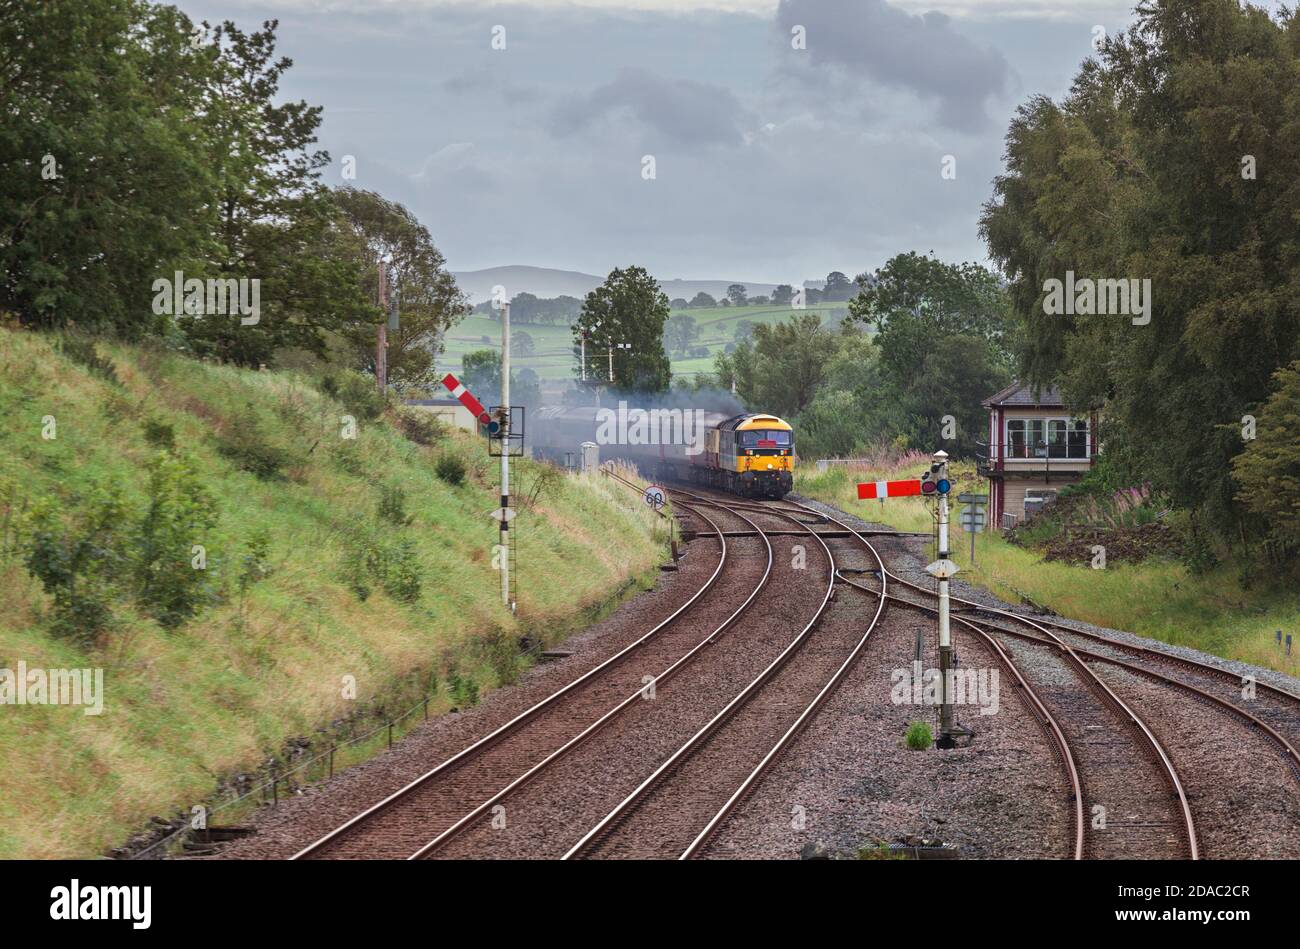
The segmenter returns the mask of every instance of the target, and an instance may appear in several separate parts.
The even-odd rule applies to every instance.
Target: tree
[[[670,302],[670,307],[674,310],[678,310],[687,309],[690,305],[688,301],[684,298],[673,298]]]
[[[752,342],[740,343],[729,356],[720,354],[715,361],[719,375],[725,377],[728,385],[735,379],[737,392],[748,406],[789,417],[793,416],[810,403],[824,379],[826,368],[836,349],[835,337],[823,328],[818,315],[810,313],[793,316],[780,324],[760,324],[755,327]]]
[[[744,306],[747,301],[747,288],[743,285],[737,284],[733,284],[728,287],[726,293],[727,299],[735,306]]]
[[[460,382],[484,404],[500,404],[501,360],[500,352],[489,349],[470,351],[463,356]]]
[[[511,331],[511,355],[523,357],[532,355],[535,350],[534,340],[530,334],[524,331]]]
[[[792,286],[787,284],[781,284],[776,287],[771,296],[771,303],[778,305],[787,305],[792,302],[794,291]]]
[[[683,355],[700,333],[694,317],[679,312],[670,317],[665,325],[664,339],[665,345],[670,351]]]
[[[751,305],[764,306],[769,304],[769,297],[760,295],[752,298],[749,301]]]
[[[125,0],[83,0],[77,3],[6,3],[0,19],[0,280],[0,310],[12,311],[25,324],[47,326],[74,324],[133,337],[165,332],[169,319],[151,312],[152,280],[180,268],[193,275],[199,249],[211,231],[213,170],[206,156],[208,129],[195,121],[211,69],[205,53],[190,48],[190,21],[175,9]]]
[[[752,338],[755,325],[754,321],[742,319],[736,323],[733,333],[733,339],[737,342],[743,342]]]
[[[1008,303],[995,274],[974,263],[947,264],[935,258],[911,253],[897,255],[874,274],[874,281],[849,303],[850,319],[875,326],[885,374],[901,389],[916,380],[936,339],[961,334],[986,340],[998,357],[1009,366],[1012,355],[1007,351],[1007,338],[1012,326]]]
[[[1246,442],[1245,449],[1233,459],[1233,477],[1238,487],[1236,498],[1247,510],[1261,519],[1261,530],[1293,550],[1300,549],[1300,441],[1296,434],[1300,426],[1300,360],[1273,374],[1275,389],[1258,412],[1254,439]]]
[[[823,292],[823,299],[827,302],[842,302],[851,299],[855,293],[853,284],[843,272],[834,271],[828,274]]]
[[[219,279],[259,280],[261,308],[256,324],[246,324],[240,313],[185,315],[179,321],[196,352],[243,365],[273,362],[275,351],[290,346],[321,354],[325,351],[325,332],[370,319],[365,288],[373,286],[360,269],[354,242],[328,189],[319,184],[320,170],[330,162],[328,152],[313,148],[322,110],[303,101],[276,104],[281,79],[293,63],[286,57],[275,58],[277,20],[268,20],[257,32],[245,33],[228,20],[210,30],[211,39],[204,48],[212,68],[201,107],[210,164],[217,180],[213,198],[218,218],[207,269]]]
[[[689,305],[693,308],[712,308],[717,306],[717,300],[704,291],[700,291],[692,299]]]
[[[655,280],[644,268],[633,266],[625,269],[614,269],[602,285],[587,294],[579,317],[573,328],[576,354],[583,333],[589,334],[588,355],[593,344],[599,350],[612,350],[614,385],[622,391],[657,392],[667,389],[671,379],[669,361],[663,346],[664,328],[670,313],[668,299]]]
[[[356,321],[339,330],[351,348],[354,368],[373,374],[377,324],[389,316],[377,306],[378,261],[389,257],[391,280],[396,287],[399,309],[399,330],[388,332],[388,379],[397,388],[426,388],[435,384],[434,361],[442,351],[444,333],[463,317],[467,309],[465,297],[458,289],[427,229],[403,206],[373,192],[345,187],[337,190],[334,196],[355,243],[358,267],[368,278],[370,310],[366,319]]]
[[[1015,312],[1025,330],[1020,365],[1027,382],[1060,382],[1068,402],[1079,407],[1106,402],[1106,453],[1128,477],[1147,481],[1229,539],[1237,535],[1243,503],[1229,472],[1242,441],[1228,426],[1268,398],[1271,374],[1300,357],[1300,254],[1296,253],[1295,222],[1300,216],[1300,189],[1269,184],[1300,181],[1300,98],[1264,90],[1295,90],[1300,24],[1294,12],[1270,13],[1232,0],[1153,0],[1142,4],[1130,30],[1105,42],[1098,60],[1085,62],[1063,102],[1036,96],[1018,110],[1006,137],[1006,167],[981,218],[981,234],[1008,279]],[[1149,279],[1149,310],[1137,325],[1129,315],[1048,314],[1043,304],[1048,279],[1064,280],[1071,270],[1076,279]]]

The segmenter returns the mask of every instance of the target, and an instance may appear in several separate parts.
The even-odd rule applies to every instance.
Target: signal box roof
[[[1036,392],[1029,384],[1016,382],[985,400],[981,404],[986,408],[1009,406],[1063,408],[1064,404],[1058,388],[1054,386],[1047,386]]]

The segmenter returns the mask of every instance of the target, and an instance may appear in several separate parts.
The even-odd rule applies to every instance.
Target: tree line
[[[1294,10],[1267,11],[1230,0],[1145,0],[1129,30],[1104,41],[1096,58],[1084,62],[1062,102],[1036,95],[1019,109],[1006,135],[1006,166],[982,215],[981,230],[991,255],[1006,272],[1014,314],[1020,326],[1019,365],[1029,382],[1059,382],[1072,407],[1102,409],[1104,460],[1115,482],[1148,483],[1220,543],[1268,543],[1288,554],[1300,548],[1300,244],[1295,235],[1300,206],[1300,22]],[[1149,315],[1094,315],[1086,299],[1062,313],[1044,305],[1051,281],[1070,275],[1077,281],[1150,280]]]

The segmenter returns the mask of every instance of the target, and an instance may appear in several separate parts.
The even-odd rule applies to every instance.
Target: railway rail
[[[925,599],[937,594],[890,571],[869,537],[928,535],[856,528],[838,517],[796,501],[758,502],[674,488],[669,490],[675,512],[692,523],[682,536],[717,544],[717,563],[688,599],[643,635],[495,729],[294,854],[293,859],[392,856],[420,859],[435,856],[470,828],[484,826],[487,815],[630,710],[645,691],[637,678],[646,662],[657,661],[654,684],[665,684],[729,632],[764,591],[773,573],[773,538],[811,537],[825,566],[825,582],[812,615],[742,688],[654,766],[563,854],[566,859],[597,856],[700,857],[863,655],[889,604],[935,612]],[[1063,855],[1076,858],[1123,855],[1171,855],[1160,848],[1176,842],[1184,856],[1200,859],[1201,845],[1189,797],[1175,762],[1155,731],[1092,667],[1110,666],[1178,690],[1241,721],[1270,740],[1300,782],[1300,697],[1266,682],[1255,684],[1268,701],[1266,708],[1247,708],[1221,693],[1238,678],[1219,667],[1055,622],[954,597],[952,618],[958,629],[974,638],[1015,681],[1017,698],[1041,728],[1060,769],[1070,809]],[[1090,831],[1084,808],[1100,796],[1128,803],[1152,791],[1139,769],[1155,769],[1168,788],[1168,820],[1154,818],[1149,809],[1126,829],[1149,834],[1126,851],[1107,852]],[[1083,683],[1083,690],[1038,687],[998,637],[1005,635],[1053,655]],[[823,623],[840,583],[872,598],[875,610],[850,636]],[[843,568],[832,540],[852,541],[875,567],[864,570]],[[709,611],[706,635],[670,634],[685,618]],[[747,596],[719,611],[720,594],[742,579]],[[612,470],[609,476],[639,492],[641,488]],[[736,545],[758,545],[739,558]],[[663,813],[688,814],[684,819],[662,820]],[[1111,739],[1097,745],[1098,728]]]
[[[371,849],[377,835],[381,838],[391,835],[390,824],[408,827],[411,820],[423,821],[420,843],[405,852],[408,857],[421,853],[429,842],[440,835],[426,831],[431,817],[426,813],[414,818],[406,814],[393,818],[394,809],[436,796],[443,783],[439,780],[459,772],[471,761],[481,766],[484,756],[508,740],[525,745],[531,743],[523,734],[528,724],[543,718],[551,718],[561,703],[588,689],[675,625],[712,590],[728,564],[728,545],[719,528],[704,514],[699,516],[716,533],[720,547],[717,565],[702,585],[680,606],[643,636],[499,727],[385,798],[297,852],[291,859],[311,859],[329,856],[359,856],[394,855],[392,844]],[[574,737],[571,733],[566,740],[558,741],[553,737],[542,745],[552,751],[568,745]],[[464,808],[452,816],[441,815],[442,830],[457,823],[464,813]],[[765,583],[768,574],[765,570],[754,593]],[[734,612],[724,623],[724,627],[736,618]],[[477,793],[474,805],[481,803],[483,795]],[[737,612],[753,600],[751,595]],[[532,760],[537,756],[535,752],[525,755]],[[409,837],[409,830],[401,837]]]

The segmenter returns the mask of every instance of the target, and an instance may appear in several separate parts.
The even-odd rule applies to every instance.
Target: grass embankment
[[[554,643],[630,580],[650,583],[664,547],[663,529],[634,492],[598,476],[557,476],[526,460],[516,464],[519,619],[502,609],[492,557],[498,489],[495,465],[481,439],[436,428],[421,445],[397,431],[391,413],[358,419],[355,438],[343,437],[350,408],[320,393],[302,375],[218,367],[151,350],[100,344],[113,369],[95,372],[63,355],[52,337],[0,328],[0,529],[0,668],[104,668],[105,702],[99,717],[70,706],[0,706],[0,857],[88,856],[120,843],[146,821],[204,801],[224,776],[257,768],[295,736],[307,736],[374,703],[397,704],[436,685],[433,714],[514,678],[527,661],[517,653],[521,635]],[[112,610],[106,626],[87,643],[57,624],[55,601],[27,567],[33,545],[32,512],[45,505],[56,528],[73,530],[100,492],[120,485],[126,512],[107,532],[128,550],[140,550],[151,506],[173,518],[153,520],[174,529],[180,489],[161,499],[149,479],[160,455],[187,461],[216,521],[155,561],[152,585],[162,584],[178,556],[189,569],[196,544],[205,549],[201,607],[181,623],[159,623],[123,567],[94,587]],[[440,481],[434,466],[444,456],[462,459],[467,472],[459,486]],[[355,698],[344,698],[349,676],[355,678]]]
[[[1179,561],[1149,559],[1140,563],[1109,563],[1104,570],[1045,561],[1036,552],[1008,543],[997,532],[977,535],[975,565],[970,564],[969,536],[953,526],[952,557],[962,568],[961,579],[985,588],[1013,604],[1025,596],[1068,617],[1295,674],[1300,673],[1300,642],[1288,658],[1276,644],[1276,629],[1300,637],[1300,592],[1290,589],[1242,591],[1235,566],[1227,564],[1197,576]],[[932,531],[933,520],[927,503],[917,499],[859,501],[855,489],[859,481],[915,477],[925,470],[925,458],[920,458],[895,468],[833,466],[819,473],[814,462],[801,465],[796,473],[794,490],[870,520],[904,530]],[[951,465],[956,482],[953,492],[988,492],[988,481],[978,477],[972,464]],[[953,525],[961,505],[953,504]]]

